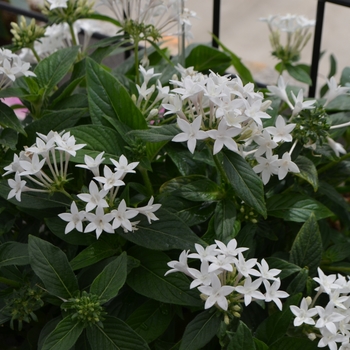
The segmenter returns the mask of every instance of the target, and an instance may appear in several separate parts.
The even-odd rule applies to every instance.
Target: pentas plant
[[[302,299],[299,307],[294,305],[290,306],[291,311],[295,317],[293,323],[295,327],[297,327],[312,340],[316,342],[319,348],[327,347],[332,350],[340,349],[344,350],[349,348],[350,340],[350,322],[349,305],[350,297],[349,276],[335,275],[336,274],[325,275],[322,270],[318,267],[318,276],[312,279],[317,282],[319,286],[314,290],[318,293],[312,298],[309,296]],[[321,297],[326,294],[328,303],[324,307],[316,305],[317,299]]]
[[[232,319],[236,317],[241,318],[242,304],[247,306],[253,301],[258,301],[273,302],[277,305],[278,309],[282,310],[282,303],[280,298],[287,298],[289,294],[279,289],[281,284],[281,280],[277,277],[281,270],[277,269],[270,269],[268,264],[264,258],[260,263],[254,258],[246,260],[242,253],[250,248],[242,247],[238,248],[236,239],[231,239],[226,246],[222,241],[215,240],[215,244],[204,247],[195,243],[196,253],[182,252],[179,261],[172,261],[167,264],[173,269],[167,271],[165,275],[176,272],[182,272],[194,280],[190,285],[191,289],[196,287],[201,292],[200,296],[205,302],[204,308],[207,309],[215,306],[224,311],[225,322],[229,324]],[[199,270],[188,266],[188,258],[200,260],[201,264]]]

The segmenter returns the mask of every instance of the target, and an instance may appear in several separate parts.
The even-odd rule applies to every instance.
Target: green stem
[[[144,168],[140,166],[138,168],[140,171],[144,181],[144,183],[146,187],[147,191],[149,195],[153,195],[153,187],[148,174],[148,171]]]
[[[221,180],[226,183],[229,184],[230,182],[222,165],[217,155],[213,155],[213,158],[216,166],[221,176]]]
[[[21,285],[20,283],[3,277],[0,277],[0,283],[10,286],[15,287],[20,287]]]
[[[139,56],[139,49],[138,51],[139,42],[138,38],[135,38],[134,36],[134,50],[135,68],[135,80],[136,84],[140,85],[139,66],[138,68]]]
[[[72,42],[73,46],[79,45],[77,43],[77,42],[73,27],[73,26],[70,22],[69,24],[69,28],[72,39]]]
[[[35,49],[33,44],[30,48],[34,55],[38,63],[41,61],[41,60],[36,50]]]
[[[350,153],[347,153],[347,154],[341,157],[335,161],[328,164],[324,166],[318,170],[318,174],[320,174],[330,169],[334,166],[341,162],[342,161],[348,159],[346,158],[350,158]]]

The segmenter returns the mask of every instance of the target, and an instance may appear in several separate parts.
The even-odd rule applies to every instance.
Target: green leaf
[[[328,263],[332,263],[341,261],[349,257],[350,255],[350,243],[344,243],[335,244],[331,246],[325,251],[323,255],[322,260],[327,262]]]
[[[143,339],[125,323],[121,320],[115,317],[107,316],[103,324],[103,328],[98,325],[94,325],[87,333],[87,336],[90,344],[93,349],[114,350],[150,350],[145,340]]]
[[[77,280],[71,268],[67,258],[63,251],[50,243],[29,234],[29,245],[28,243],[29,260],[32,268],[36,275],[43,281],[44,285],[48,292],[58,297],[67,299],[72,297],[75,292],[79,290]]]
[[[232,198],[225,198],[218,202],[215,209],[214,218],[214,225],[216,236],[220,241],[227,243],[230,239],[234,238],[235,228],[234,230],[234,225],[236,218],[236,207],[234,202]]]
[[[21,123],[12,108],[0,101],[0,126],[4,128],[9,128],[21,133],[26,136],[26,133]]]
[[[231,64],[235,69],[237,73],[242,80],[244,84],[250,83],[254,83],[254,79],[251,73],[247,67],[243,64],[241,58],[240,58],[226,47],[213,33],[212,35],[213,37],[218,44],[223,50],[224,52],[230,56],[231,60]]]
[[[350,99],[349,95],[340,95],[333,99],[325,108],[327,112],[332,111],[346,111],[350,110]]]
[[[25,265],[29,264],[28,247],[28,245],[23,243],[15,242],[7,242],[0,245],[0,267],[4,266],[13,265]]]
[[[75,343],[78,339],[84,328],[84,325],[74,320],[72,320],[71,315],[65,317],[62,321],[60,321],[56,327],[47,337],[43,345],[42,350],[57,350],[70,349]]]
[[[222,75],[230,65],[231,61],[228,55],[210,46],[204,45],[197,45],[194,47],[190,46],[185,50],[187,51],[191,50],[189,54],[186,58],[185,66],[188,67],[193,66],[195,70],[202,72],[203,71],[207,71],[210,69]]]
[[[142,217],[140,222],[137,226],[137,230],[130,235],[130,233],[126,233],[121,229],[117,230],[118,234],[130,241],[146,248],[157,250],[184,249],[192,249],[195,243],[203,244],[202,240],[194,234],[184,222],[173,214],[161,208],[156,212],[156,216],[160,219],[149,224],[146,218]]]
[[[147,124],[143,115],[131,98],[124,86],[113,76],[102,68],[99,64],[88,58],[86,60],[86,67],[87,73],[86,77],[87,83],[87,87],[91,117],[94,124],[104,124],[103,114],[117,119],[133,129],[147,129]]]
[[[239,321],[239,324],[237,330],[233,336],[227,348],[227,350],[254,350],[256,349],[254,341],[251,330],[241,321]]]
[[[312,81],[309,75],[304,69],[302,65],[297,65],[293,66],[293,65],[287,63],[285,66],[289,74],[295,79],[308,85],[312,85]]]
[[[115,297],[118,293],[120,289],[124,284],[126,279],[127,273],[127,256],[124,251],[120,256],[106,266],[103,270],[94,280],[90,288],[90,293],[97,295],[105,302],[106,302]]]
[[[82,251],[69,262],[73,270],[81,269],[81,268],[92,265],[99,261],[114,255],[118,250],[114,247],[109,244],[111,243],[101,240],[100,240],[93,243],[86,248]]]
[[[267,208],[268,214],[272,216],[281,218],[287,221],[302,222],[307,221],[311,214],[314,214],[317,220],[323,219],[333,215],[331,211],[325,206],[319,202],[312,198],[302,194],[296,193],[290,193],[286,194],[282,194],[273,196],[267,200]]]
[[[48,57],[39,62],[34,71],[37,77],[37,81],[39,88],[45,89],[43,98],[51,92],[54,88],[65,76],[69,71],[75,61],[80,49],[78,46],[61,49],[55,52]]]
[[[320,263],[321,262],[323,250],[322,245],[322,241],[321,237],[315,216],[312,214],[308,220],[304,224],[298,233],[293,243],[290,253],[290,262],[295,264],[303,268],[308,267],[311,276],[315,274]]]
[[[176,191],[176,195],[180,196],[186,199],[193,201],[201,201],[199,202],[208,201],[215,201],[221,199],[223,195],[221,188],[214,182],[206,178],[201,179],[193,181],[187,184],[182,186]]]
[[[297,272],[301,271],[300,267],[287,261],[277,258],[273,257],[269,257],[265,259],[269,265],[270,268],[274,268],[282,270],[278,276],[281,280]]]
[[[266,209],[264,199],[264,193],[263,184],[261,180],[252,169],[250,165],[239,155],[233,152],[223,151],[223,166],[231,185],[240,199],[250,206],[263,216],[266,217]]]
[[[87,145],[83,148],[83,153],[86,150],[92,150],[96,152],[100,152],[105,151],[106,154],[110,154],[114,156],[123,154],[122,148],[124,144],[120,139],[120,135],[114,130],[110,128],[104,126],[98,125],[81,125],[68,129],[75,137],[78,143],[83,143]]]
[[[254,342],[255,344],[256,350],[269,350],[269,349],[268,345],[267,345],[263,342],[256,338],[254,338]]]
[[[222,319],[220,314],[218,314],[212,310],[206,310],[197,315],[187,326],[184,333],[179,350],[195,350],[203,348],[216,334],[218,332],[220,325]]]
[[[319,349],[317,345],[318,341],[312,341],[306,337],[304,338],[289,337],[285,337],[280,339],[272,345],[269,349],[270,350],[294,350],[298,349],[309,350],[315,350]]]
[[[153,341],[163,334],[168,327],[173,317],[173,314],[171,305],[162,303],[153,300],[149,300],[138,308],[130,315],[126,321],[127,324],[144,339],[149,343]]]
[[[345,84],[350,83],[350,67],[345,67],[342,72],[340,81],[340,85],[343,86],[348,86]]]
[[[128,276],[127,283],[133,290],[142,295],[161,302],[170,303],[178,305],[198,306],[202,306],[203,304],[199,297],[198,292],[189,289],[190,282],[186,276],[180,273],[174,273],[164,276],[166,272],[170,269],[167,265],[170,259],[166,254],[158,251],[153,251],[140,247],[135,246],[127,253],[140,261],[140,266],[132,270]]]
[[[298,293],[304,292],[308,279],[309,275],[309,271],[307,267],[301,270],[289,284],[286,290],[286,292],[290,294],[291,295]]]
[[[285,335],[294,316],[290,310],[290,305],[298,305],[301,299],[301,294],[300,294],[289,297],[284,304],[282,311],[278,311],[274,313],[266,319],[261,323],[256,331],[255,336],[269,346],[277,341]]]
[[[143,130],[134,130],[130,132],[130,134],[148,142],[153,142],[170,141],[173,137],[179,133],[179,129],[178,128],[175,124],[170,124],[172,125],[156,126],[150,126],[149,129]]]
[[[318,179],[318,175],[317,170],[313,162],[309,159],[303,156],[298,156],[298,157],[295,161],[295,162],[298,167],[300,171],[300,173],[296,173],[295,175],[301,178],[306,181],[312,185],[315,192],[317,192],[319,184]]]

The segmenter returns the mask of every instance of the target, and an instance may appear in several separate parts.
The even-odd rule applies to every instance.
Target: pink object
[[[7,98],[2,98],[0,99],[2,102],[10,107],[15,106],[21,105],[25,108],[14,108],[14,111],[19,120],[24,120],[27,115],[29,111],[28,109],[23,106],[23,104],[19,98],[15,97],[9,97]]]

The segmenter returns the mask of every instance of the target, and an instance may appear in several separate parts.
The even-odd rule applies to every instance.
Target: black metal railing
[[[314,38],[313,46],[312,59],[310,70],[310,75],[312,82],[312,84],[309,89],[309,97],[315,97],[316,91],[318,70],[319,64],[321,45],[323,27],[325,7],[326,2],[327,2],[343,6],[350,7],[350,0],[318,0],[316,16],[316,22]]]

